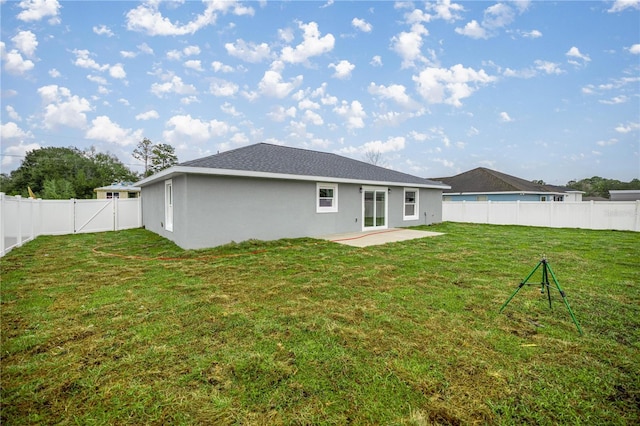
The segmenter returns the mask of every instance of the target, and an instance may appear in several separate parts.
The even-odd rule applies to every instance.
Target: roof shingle
[[[365,181],[394,182],[406,184],[435,185],[442,185],[442,183],[415,176],[330,153],[302,149],[263,143],[256,144],[228,151],[203,158],[182,163],[178,166],[221,169],[317,177],[347,179]]]

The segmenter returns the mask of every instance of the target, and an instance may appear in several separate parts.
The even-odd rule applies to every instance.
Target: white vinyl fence
[[[594,201],[576,202],[536,202],[516,201],[510,202],[470,201],[460,202],[443,202],[443,221],[495,224],[506,224],[530,226],[620,230],[640,231],[640,201],[606,201],[598,202]]]
[[[13,248],[19,246],[41,235],[58,235],[121,230],[135,228],[142,226],[140,198],[126,199],[84,200],[42,200],[26,199],[19,196],[10,196],[0,193],[0,258]]]

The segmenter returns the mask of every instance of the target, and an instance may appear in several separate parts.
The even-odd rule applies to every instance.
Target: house
[[[640,200],[640,190],[635,189],[633,190],[609,190],[610,197],[610,201],[636,201]]]
[[[141,190],[140,187],[134,186],[133,183],[127,182],[117,182],[107,186],[96,188],[94,190],[96,193],[97,199],[107,199],[118,198],[122,199],[133,198],[139,198]]]
[[[490,169],[480,167],[451,177],[435,178],[451,187],[443,191],[443,201],[541,201],[545,202],[556,201],[582,201],[583,192],[564,187],[536,183]]]
[[[333,154],[264,143],[260,143],[175,165],[136,183],[142,190],[143,226],[169,239],[184,248],[191,249],[210,247],[251,239],[270,240],[285,238],[312,237],[333,234],[429,224],[442,221],[442,190],[449,188],[444,184]]]

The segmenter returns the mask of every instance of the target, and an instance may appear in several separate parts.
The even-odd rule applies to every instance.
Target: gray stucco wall
[[[143,222],[146,228],[172,240],[181,247],[191,249],[211,247],[250,239],[269,240],[284,238],[311,237],[339,233],[362,231],[362,195],[357,184],[338,184],[338,213],[316,213],[316,182],[199,175],[179,175],[172,178],[174,201],[174,218],[173,233],[164,229],[164,181],[142,188]],[[419,196],[419,220],[403,221],[404,187],[390,187],[388,212],[388,227],[403,227],[440,222],[442,217],[442,194],[440,190],[421,189]]]

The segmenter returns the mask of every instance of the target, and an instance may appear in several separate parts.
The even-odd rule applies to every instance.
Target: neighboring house
[[[188,249],[211,247],[250,239],[269,240],[284,238],[311,237],[340,233],[365,231],[434,223],[442,221],[442,190],[449,188],[444,184],[333,154],[289,147],[260,143],[172,166],[137,183],[142,189],[143,226]]]
[[[609,190],[610,197],[610,201],[635,201],[640,200],[640,190]]]
[[[112,185],[96,188],[94,190],[96,193],[97,199],[107,199],[118,198],[122,199],[133,198],[137,198],[140,196],[141,188],[133,185],[135,184],[128,182],[121,182],[119,183],[113,183]]]
[[[452,188],[443,191],[443,201],[546,201],[582,201],[583,192],[564,187],[539,184],[489,169],[481,167],[450,177],[436,178],[435,180],[443,182]]]

